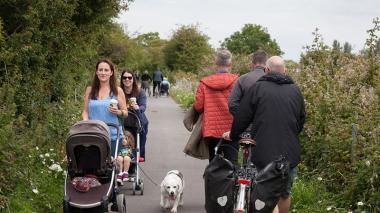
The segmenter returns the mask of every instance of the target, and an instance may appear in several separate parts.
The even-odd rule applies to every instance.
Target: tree
[[[342,48],[341,47],[340,42],[339,42],[336,40],[333,41],[332,50],[336,52],[340,52]]]
[[[351,54],[352,50],[352,45],[350,43],[346,42],[345,41],[343,48],[343,52],[347,54]]]
[[[228,38],[226,38],[222,44],[222,46],[228,49],[233,53],[246,54],[250,54],[260,49],[264,50],[270,55],[282,55],[283,53],[280,48],[275,39],[272,40],[270,35],[267,31],[267,29],[259,25],[249,24],[245,24],[241,31],[236,32]]]
[[[174,32],[166,47],[164,49],[165,61],[167,66],[172,70],[182,70],[188,72],[195,72],[199,71],[206,58],[213,52],[211,47],[208,42],[208,37],[199,30],[198,26],[194,25],[187,25],[189,26],[182,25]]]

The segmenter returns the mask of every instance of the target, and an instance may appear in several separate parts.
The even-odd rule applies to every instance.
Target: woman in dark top
[[[145,146],[147,138],[148,128],[148,120],[145,114],[147,99],[144,91],[138,87],[137,82],[136,76],[133,72],[125,69],[122,73],[120,82],[120,86],[123,90],[128,104],[129,102],[129,107],[136,111],[141,123],[143,129],[140,135],[140,162],[145,161]],[[135,97],[135,101],[133,101]]]

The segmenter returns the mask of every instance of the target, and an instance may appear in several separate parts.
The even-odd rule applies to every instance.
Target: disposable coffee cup
[[[117,108],[118,101],[115,99],[111,99],[110,104],[111,107],[116,108]]]
[[[136,99],[135,97],[131,97],[130,100],[131,103],[133,104],[137,104]]]

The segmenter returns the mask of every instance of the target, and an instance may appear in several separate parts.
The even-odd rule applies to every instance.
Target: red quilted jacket
[[[195,100],[194,107],[196,111],[204,113],[202,131],[203,129],[203,137],[211,137],[220,138],[225,131],[230,131],[232,123],[233,118],[228,109],[228,98],[239,75],[228,73],[217,73],[212,75],[202,78],[199,85],[197,89]]]

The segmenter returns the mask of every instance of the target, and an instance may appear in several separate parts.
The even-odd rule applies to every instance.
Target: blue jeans
[[[297,173],[297,167],[294,167],[290,169],[289,174],[290,177],[289,178],[286,189],[281,195],[282,198],[288,198],[290,196],[292,187]]]

